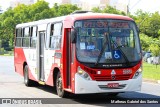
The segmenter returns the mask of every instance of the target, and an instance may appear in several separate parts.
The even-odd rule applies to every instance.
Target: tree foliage
[[[160,35],[160,30],[159,32],[160,26],[160,16],[159,12],[151,13],[153,14],[146,12],[141,11],[143,10],[139,10],[136,12],[136,16],[135,20],[137,24],[138,26],[139,24],[140,32],[145,34],[149,36],[154,38],[158,38]]]
[[[140,36],[142,47],[142,49],[146,51],[150,51],[152,52],[154,56],[160,55],[160,16],[159,12],[151,13],[153,14],[146,12],[141,11],[143,10],[138,10],[136,13],[135,20],[137,24],[138,25],[139,25],[140,32]]]
[[[77,5],[66,4],[58,6],[59,5],[55,4],[52,9],[53,10],[55,10],[57,14],[56,15],[56,16],[60,16],[67,15],[75,11],[75,10],[79,10],[81,9],[76,6]]]
[[[14,8],[15,9],[10,8],[5,12],[2,14],[0,14],[0,37],[2,45],[5,49],[6,50],[11,50],[12,47],[13,49],[14,37],[15,27],[17,24],[34,21],[38,20],[43,19],[60,16],[66,15],[71,13],[76,10],[77,10],[81,9],[77,7],[77,6],[69,4],[61,5],[58,6],[56,3],[51,9],[49,6],[48,2],[46,2],[43,0],[39,0],[36,3],[31,5],[27,5],[21,4]],[[9,47],[11,48],[8,48]]]
[[[126,15],[125,12],[117,10],[117,9],[111,6],[107,5],[106,6],[104,9],[100,9],[99,7],[95,7],[91,10],[94,12],[103,13],[110,13],[115,14]]]
[[[144,34],[140,34],[140,39],[142,48],[144,51],[148,51],[152,52],[153,55],[156,56],[160,55],[160,39],[156,38],[150,37]]]

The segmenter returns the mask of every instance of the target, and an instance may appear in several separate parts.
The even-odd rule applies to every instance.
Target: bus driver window
[[[122,46],[122,39],[120,37],[116,37],[116,42],[118,46]]]

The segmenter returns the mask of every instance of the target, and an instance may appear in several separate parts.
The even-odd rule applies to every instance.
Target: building
[[[110,6],[111,6],[117,9],[117,10],[124,11],[126,14],[127,12],[127,4],[124,4],[122,1],[118,0],[110,0],[110,4],[109,2]]]
[[[127,13],[127,6],[126,4],[122,4],[122,1],[118,0],[45,0],[45,1],[50,3],[50,7],[51,7],[55,4],[53,3],[57,3],[58,5],[65,4],[71,4],[75,5],[83,10],[89,10],[89,11],[93,9],[91,8],[98,7],[101,9],[103,9],[108,5],[109,5],[117,9],[118,10],[119,10],[123,11]],[[14,8],[15,7],[19,4],[23,4],[28,5],[33,4],[38,1],[36,0],[12,0],[10,3],[10,7]]]
[[[55,0],[54,4],[56,1],[59,5],[62,4],[71,4],[75,5],[83,10],[92,10],[92,8],[97,7],[101,8],[99,9],[103,9],[108,5],[109,5],[117,9],[118,10],[119,10],[123,11],[127,13],[127,5],[123,4],[122,1],[116,0],[58,0],[58,2]]]
[[[71,2],[71,0],[62,0],[62,2],[60,3],[65,4],[70,4]]]
[[[110,1],[112,0],[72,0],[71,3],[76,5],[81,8],[83,9],[81,10],[89,10],[89,11],[93,9],[91,8],[98,7],[101,9],[103,9],[107,6],[105,5],[110,5]]]
[[[102,9],[103,9],[107,6],[105,5],[110,5],[110,1],[112,0],[100,0],[99,8]]]
[[[80,8],[82,8],[82,4],[81,0],[71,0],[71,4],[75,5]]]
[[[20,4],[30,5],[35,3],[34,0],[12,0],[10,3],[10,7],[13,8],[14,8]]]

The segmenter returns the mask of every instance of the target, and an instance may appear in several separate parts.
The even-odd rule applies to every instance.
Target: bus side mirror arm
[[[71,41],[72,43],[76,43],[76,39],[77,35],[75,34],[77,34],[76,29],[72,28],[71,31]]]

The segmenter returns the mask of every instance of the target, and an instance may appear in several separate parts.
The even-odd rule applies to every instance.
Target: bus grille
[[[130,76],[132,75],[116,75],[114,79],[110,76],[104,75],[106,76],[102,76],[98,75],[99,76],[95,75],[94,78],[94,80],[99,81],[115,81],[122,80],[126,80],[130,79]]]

